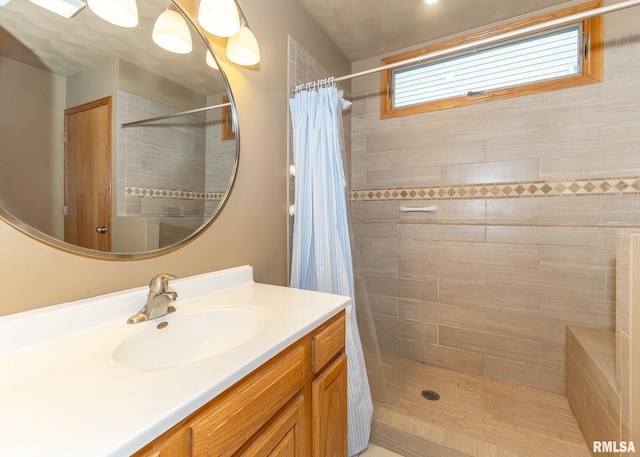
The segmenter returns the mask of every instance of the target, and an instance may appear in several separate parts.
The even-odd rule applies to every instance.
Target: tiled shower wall
[[[564,390],[564,359],[565,325],[614,328],[616,232],[640,229],[640,93],[637,89],[640,72],[640,35],[606,39],[605,80],[600,84],[380,121],[378,92],[354,95],[352,126],[352,212],[354,235],[367,283],[381,350],[417,360],[553,391]],[[400,207],[437,206],[435,213],[402,213]]]
[[[148,249],[155,249],[181,241],[191,234],[215,211],[228,185],[236,154],[236,140],[223,141],[221,137],[221,110],[207,111],[206,118],[201,114],[184,115],[153,123],[118,130],[117,158],[117,216],[147,218]],[[177,109],[123,90],[118,91],[118,119],[123,122],[174,114]],[[221,103],[220,96],[210,96],[211,104]]]

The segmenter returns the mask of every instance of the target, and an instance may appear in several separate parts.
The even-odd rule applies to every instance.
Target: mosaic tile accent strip
[[[629,177],[627,178],[609,178],[587,179],[571,181],[543,181],[451,186],[443,186],[419,188],[406,188],[355,190],[351,191],[351,201],[422,200],[465,199],[546,197],[581,196],[610,195],[640,195],[640,177]]]
[[[128,186],[126,186],[126,196],[145,198],[158,198],[171,199],[194,200],[221,200],[225,194],[224,192],[204,192],[184,190],[168,189]]]

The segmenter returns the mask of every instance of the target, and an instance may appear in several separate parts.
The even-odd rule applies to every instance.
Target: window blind
[[[478,94],[488,91],[516,86],[574,75],[582,73],[582,23],[476,50],[472,53],[467,53],[433,62],[395,69],[393,73],[393,107],[398,108],[452,98]]]

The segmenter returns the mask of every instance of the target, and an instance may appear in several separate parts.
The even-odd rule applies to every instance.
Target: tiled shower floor
[[[407,457],[460,457],[464,456],[485,457],[542,457],[551,456],[566,457],[591,456],[564,394],[548,392],[425,364],[389,354],[381,354],[387,385],[387,403],[376,403],[371,442]],[[440,401],[423,400],[421,392],[428,389],[440,393]]]

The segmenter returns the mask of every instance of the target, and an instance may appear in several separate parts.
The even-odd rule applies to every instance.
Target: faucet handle
[[[151,280],[149,284],[150,291],[154,293],[159,293],[166,292],[169,288],[169,280],[175,279],[177,276],[170,274],[166,273],[162,273],[154,276]]]

